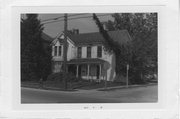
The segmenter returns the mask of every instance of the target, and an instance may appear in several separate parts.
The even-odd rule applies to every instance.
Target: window
[[[82,48],[80,47],[78,47],[77,52],[77,57],[80,58],[81,58],[82,50]]]
[[[91,58],[91,47],[89,45],[87,48],[87,58]]]
[[[63,47],[59,46],[59,56],[61,56],[62,52],[62,48]]]
[[[102,56],[102,46],[98,46],[97,49],[97,57],[101,58]]]
[[[54,56],[57,56],[57,46],[55,46],[54,49]]]

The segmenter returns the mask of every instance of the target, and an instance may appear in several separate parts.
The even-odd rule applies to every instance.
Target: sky
[[[68,30],[75,29],[79,29],[79,33],[85,33],[94,32],[98,32],[98,28],[94,21],[92,17],[88,18],[82,18],[78,19],[68,20]],[[64,27],[64,21],[59,21],[61,22],[56,22],[52,23],[44,24],[44,29],[43,33],[44,32],[48,35],[54,38],[55,37],[60,33],[63,31]],[[63,16],[65,14],[39,14],[38,18],[42,21],[45,20],[49,19]],[[112,15],[108,15],[106,16],[100,16],[98,17],[102,23],[103,22],[110,20],[112,20],[114,19],[110,16]],[[90,16],[93,14],[82,14],[84,15],[74,16],[68,17],[71,18],[86,16]],[[99,15],[103,15],[103,13],[101,14],[96,14]],[[70,15],[74,15],[72,14],[67,14]]]

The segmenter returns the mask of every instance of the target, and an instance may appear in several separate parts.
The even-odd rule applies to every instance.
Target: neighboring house
[[[105,80],[106,75],[108,81],[113,81],[116,75],[115,70],[116,63],[115,59],[115,55],[113,52],[111,53],[106,52],[104,48],[103,43],[105,40],[99,32],[91,33],[87,33],[79,34],[77,31],[76,34],[67,34],[67,40],[68,44],[67,53],[67,60],[68,72],[69,72],[73,73],[76,77],[80,77],[84,79],[91,80],[98,80],[96,81]],[[64,34],[62,33],[56,37],[52,42],[52,47],[53,65],[53,69],[52,69],[54,73],[63,71],[62,70],[63,58],[63,44]],[[122,31],[116,30],[118,31],[108,31],[108,33],[113,40],[118,42],[119,44],[123,44],[130,40],[131,40],[131,38],[126,30],[120,30]],[[106,70],[105,67],[109,67]]]

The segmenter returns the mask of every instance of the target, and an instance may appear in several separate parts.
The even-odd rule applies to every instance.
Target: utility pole
[[[64,55],[63,59],[64,63],[63,61],[63,66],[64,70],[63,68],[64,74],[64,76],[63,75],[64,81],[64,86],[66,90],[67,88],[67,79],[65,77],[66,77],[67,69],[67,13],[65,13],[64,16],[64,42],[62,43],[64,43],[63,47],[64,45],[63,49],[64,53],[63,51],[63,57]]]
[[[107,89],[107,69],[105,72],[105,89]]]
[[[129,70],[129,64],[127,64],[127,68],[126,77],[126,86],[128,89],[129,85],[129,80],[128,76]]]

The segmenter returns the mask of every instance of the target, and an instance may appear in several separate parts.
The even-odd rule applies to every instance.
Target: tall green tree
[[[49,63],[47,62],[51,59],[48,57],[47,59],[48,53],[44,51],[43,44],[43,40],[41,36],[42,36],[43,27],[39,20],[38,19],[38,15],[36,14],[26,14],[26,18],[25,19],[21,19],[21,79],[22,81],[29,80],[36,80],[36,81],[44,77],[46,71],[43,70],[47,69],[45,63],[46,60],[48,65]]]

